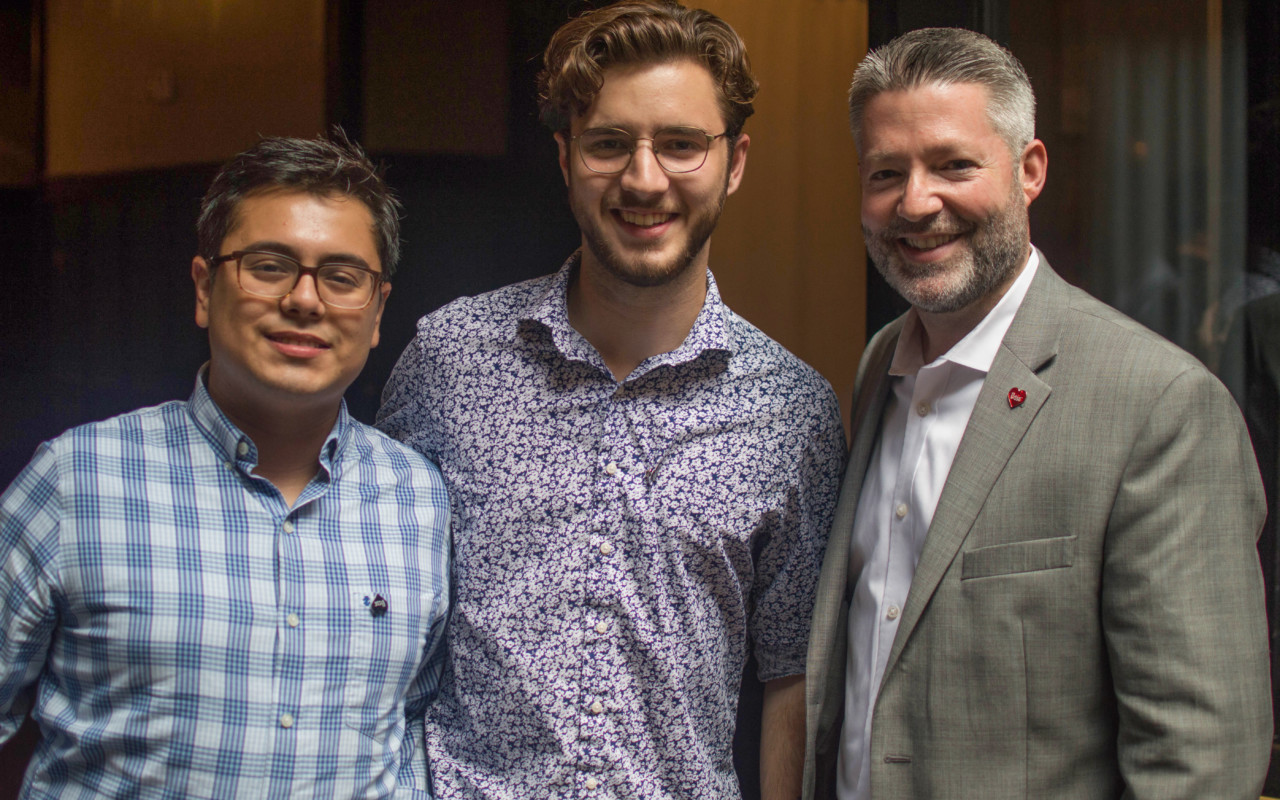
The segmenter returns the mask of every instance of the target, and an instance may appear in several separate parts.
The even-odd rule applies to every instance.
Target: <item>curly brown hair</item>
[[[752,73],[743,41],[725,21],[705,10],[685,8],[672,0],[627,0],[585,13],[565,24],[553,36],[544,53],[544,67],[537,78],[540,119],[555,132],[569,131],[572,116],[587,111],[603,84],[605,71],[613,66],[691,58],[708,68],[717,88],[718,100],[730,142],[740,134],[746,119],[754,112],[752,102],[760,86]]]

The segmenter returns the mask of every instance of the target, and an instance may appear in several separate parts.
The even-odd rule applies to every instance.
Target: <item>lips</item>
[[[266,338],[283,354],[292,357],[312,357],[330,349],[332,345],[320,337],[295,331],[277,331],[266,334]]]

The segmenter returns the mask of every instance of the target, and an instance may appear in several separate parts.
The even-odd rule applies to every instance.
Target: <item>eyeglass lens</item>
[[[701,167],[706,160],[712,137],[704,131],[694,128],[671,128],[659,131],[651,139],[655,157],[664,169],[673,173],[691,172]],[[604,174],[620,172],[627,168],[640,140],[650,137],[637,138],[625,131],[614,129],[589,129],[578,136],[580,151],[585,165],[592,170]]]
[[[304,268],[296,261],[286,256],[269,253],[245,253],[240,260],[239,276],[242,289],[258,296],[274,298],[284,297],[293,291]],[[326,305],[341,308],[354,309],[363,308],[371,300],[376,282],[373,272],[353,265],[327,264],[305,270],[313,272],[319,297]]]

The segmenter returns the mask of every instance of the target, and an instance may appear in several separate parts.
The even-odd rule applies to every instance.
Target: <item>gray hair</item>
[[[858,150],[862,150],[863,116],[866,104],[880,93],[918,88],[927,85],[969,83],[984,86],[988,94],[987,115],[993,129],[1006,143],[1016,161],[1035,135],[1035,96],[1024,67],[1012,53],[982,34],[958,28],[926,28],[908,32],[869,53],[855,71],[849,93],[850,123]]]

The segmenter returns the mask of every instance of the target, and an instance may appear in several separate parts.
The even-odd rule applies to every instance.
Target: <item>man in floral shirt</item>
[[[761,774],[765,798],[798,797],[803,735],[803,673],[810,611],[841,470],[844,443],[836,399],[823,378],[723,305],[708,266],[709,242],[725,200],[742,181],[750,139],[742,130],[757,88],[737,33],[712,14],[661,2],[623,2],[572,20],[552,37],[539,83],[543,119],[553,131],[583,245],[555,274],[449,304],[421,320],[384,393],[378,425],[440,464],[452,497],[456,593],[440,699],[427,711],[426,738],[436,794],[443,798],[739,798],[731,751],[741,675],[750,647],[765,685]]]

